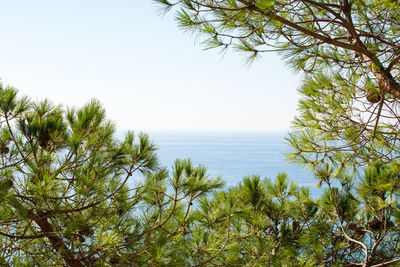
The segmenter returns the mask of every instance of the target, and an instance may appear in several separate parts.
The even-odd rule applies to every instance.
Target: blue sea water
[[[315,187],[316,182],[309,171],[300,166],[289,164],[285,161],[285,154],[291,149],[284,139],[287,134],[283,132],[277,133],[250,133],[228,132],[215,132],[211,133],[203,132],[152,132],[149,137],[158,145],[159,149],[158,153],[162,165],[171,168],[175,159],[180,158],[180,159],[189,158],[196,164],[202,164],[207,166],[209,175],[213,177],[221,175],[226,183],[227,187],[236,185],[246,176],[255,174],[259,175],[263,178],[270,178],[273,180],[279,172],[286,172],[292,181],[296,181],[299,186],[309,186],[314,196],[318,191]]]

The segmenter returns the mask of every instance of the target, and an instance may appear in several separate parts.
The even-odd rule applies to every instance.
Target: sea
[[[194,164],[201,164],[206,166],[210,177],[222,176],[226,184],[225,188],[237,185],[245,176],[254,175],[259,175],[263,178],[269,178],[273,181],[278,173],[284,172],[288,174],[289,178],[300,186],[308,186],[313,196],[317,196],[321,191],[315,187],[316,181],[313,177],[310,171],[299,165],[291,164],[285,159],[285,155],[290,151],[290,147],[285,140],[287,136],[287,132],[178,132],[149,132],[150,138],[156,143],[159,148],[158,154],[162,165],[171,169],[173,164],[176,159],[183,159],[190,158]]]

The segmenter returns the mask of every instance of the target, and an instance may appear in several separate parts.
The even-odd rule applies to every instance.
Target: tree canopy
[[[122,138],[117,138],[115,126],[106,119],[105,111],[95,99],[80,108],[66,108],[52,104],[49,100],[35,101],[19,96],[15,89],[0,85],[0,265],[5,266],[260,266],[384,266],[400,262],[400,206],[397,202],[400,195],[400,164],[396,162],[388,165],[379,162],[370,165],[360,177],[342,175],[339,183],[330,166],[318,169],[317,176],[326,186],[323,194],[315,199],[307,187],[300,187],[281,172],[274,181],[255,175],[246,177],[236,186],[219,190],[224,184],[220,177],[211,178],[203,165],[194,166],[190,160],[176,160],[170,171],[160,166],[156,154],[156,147],[145,134],[134,135],[131,131]],[[353,182],[359,178],[360,182],[353,186]]]
[[[47,100],[34,102],[25,97],[19,97],[13,88],[0,86],[0,140],[1,148],[0,195],[0,264],[18,266],[53,266],[66,264],[70,266],[101,266],[119,263],[126,266],[130,262],[143,266],[149,264],[140,253],[144,250],[151,254],[150,261],[156,262],[165,255],[157,250],[163,239],[183,231],[193,201],[212,190],[223,185],[221,178],[210,179],[204,166],[193,166],[189,160],[177,160],[172,175],[159,166],[155,146],[146,134],[135,135],[129,131],[121,141],[115,137],[115,126],[105,118],[105,111],[97,101],[93,100],[81,108],[66,109]],[[153,232],[160,228],[167,232],[152,239]]]
[[[312,167],[319,186],[324,186],[324,193],[315,201],[298,198],[298,191],[285,199],[298,199],[289,205],[288,214],[284,215],[285,206],[277,207],[283,217],[274,220],[277,232],[266,234],[275,240],[267,250],[263,264],[299,265],[376,266],[392,265],[399,262],[397,226],[397,207],[398,161],[400,156],[399,137],[400,64],[399,45],[400,10],[398,1],[384,0],[359,1],[355,0],[332,1],[328,0],[233,0],[229,1],[209,0],[153,0],[160,5],[163,12],[174,11],[178,25],[187,31],[200,34],[206,48],[233,48],[247,53],[250,61],[263,52],[276,52],[285,60],[290,68],[303,73],[303,80],[300,89],[299,115],[295,119],[288,141],[293,149],[288,159]],[[268,181],[264,184],[255,179],[246,179],[242,181],[254,195],[252,204],[262,194],[268,200],[259,207],[268,210],[275,201],[283,203],[282,194],[276,194],[284,183],[278,175],[275,190],[262,191],[258,185],[274,188]],[[298,202],[306,206],[312,214],[308,219],[295,217]],[[278,249],[282,254],[278,261],[271,260]],[[301,235],[294,235],[301,224]],[[259,210],[257,214],[269,216]],[[240,186],[243,195],[246,187]],[[311,214],[303,209],[301,214]],[[364,173],[360,166],[364,166]]]
[[[400,20],[399,1],[383,0],[371,0],[367,1],[347,0],[336,1],[324,0],[297,0],[293,1],[279,0],[234,0],[230,1],[208,0],[154,0],[162,5],[163,11],[176,10],[176,22],[185,30],[201,34],[205,48],[220,47],[224,49],[231,47],[249,53],[249,60],[263,52],[274,51],[280,54],[292,69],[304,72],[304,79],[299,90],[302,96],[299,107],[299,114],[295,121],[294,128],[290,141],[294,148],[293,159],[303,163],[314,165],[324,162],[335,164],[350,163],[358,165],[368,162],[372,159],[381,159],[388,162],[399,157],[399,146],[395,145],[398,140],[399,121],[398,110],[400,96],[399,71]]]
[[[234,48],[250,53],[250,60],[262,52],[274,51],[280,54],[292,68],[305,73],[299,90],[302,96],[293,131],[288,139],[293,149],[292,160],[312,166],[323,193],[315,198],[308,187],[300,187],[282,172],[273,180],[255,175],[244,177],[240,184],[226,189],[221,177],[210,177],[205,166],[194,166],[189,159],[177,159],[170,170],[160,166],[156,153],[157,147],[146,134],[127,132],[123,138],[117,137],[116,129],[99,102],[94,100],[79,108],[67,108],[53,104],[49,100],[35,101],[19,95],[13,87],[0,86],[0,266],[305,266],[370,266],[381,267],[400,263],[400,204],[400,166],[398,138],[400,87],[399,82],[399,2],[389,0],[363,1],[269,0],[155,0],[167,10],[175,9],[178,23],[185,29],[203,34],[206,47]],[[350,166],[359,172],[351,172]]]

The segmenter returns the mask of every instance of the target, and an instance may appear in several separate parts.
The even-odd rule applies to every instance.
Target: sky
[[[199,37],[185,32],[176,25],[172,12],[164,16],[157,15],[157,7],[149,0],[71,0],[65,1],[43,0],[0,1],[0,36],[0,78],[4,84],[17,88],[21,95],[26,95],[35,100],[50,99],[53,103],[68,106],[81,106],[94,97],[102,102],[107,111],[108,117],[116,123],[119,129],[128,129],[145,131],[164,130],[188,131],[280,131],[288,129],[296,113],[298,94],[299,76],[290,71],[281,59],[272,53],[264,54],[250,66],[245,64],[246,56],[236,51],[229,51],[223,55],[219,49],[205,50],[199,43]]]

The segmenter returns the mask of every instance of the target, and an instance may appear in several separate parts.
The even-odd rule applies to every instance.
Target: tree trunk
[[[81,267],[85,266],[81,263],[82,262],[75,257],[74,257],[70,250],[65,246],[62,240],[56,233],[53,226],[48,222],[47,218],[39,216],[30,211],[29,214],[31,219],[35,221],[39,226],[42,231],[45,235],[50,241],[54,249],[61,254],[63,258],[68,265],[72,267]]]

